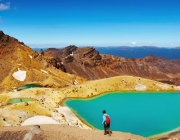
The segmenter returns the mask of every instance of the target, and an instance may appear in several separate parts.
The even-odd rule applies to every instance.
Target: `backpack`
[[[105,115],[106,119],[106,124],[110,124],[110,117],[107,115]]]

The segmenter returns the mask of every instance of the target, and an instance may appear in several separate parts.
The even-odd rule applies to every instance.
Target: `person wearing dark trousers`
[[[106,110],[104,110],[102,111],[103,115],[103,120],[102,124],[104,125],[104,134],[105,136],[108,132],[109,136],[111,136],[110,125],[110,117],[106,112]]]

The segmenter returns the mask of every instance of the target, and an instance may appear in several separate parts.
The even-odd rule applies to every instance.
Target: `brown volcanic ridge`
[[[46,50],[45,53],[46,55],[50,55],[55,58],[54,61],[49,62],[57,68],[62,70],[62,71],[74,74],[85,78],[89,80],[93,80],[98,79],[111,77],[115,76],[128,75],[141,77],[170,84],[179,85],[180,85],[180,60],[169,60],[152,56],[148,56],[144,58],[140,59],[128,58],[118,57],[109,55],[101,54],[94,48],[90,47],[83,48],[79,48],[73,45],[67,47],[63,49],[59,49],[51,48]]]
[[[80,83],[86,80],[77,76],[68,74],[63,72],[62,71],[57,69],[50,65],[49,64],[46,60],[50,60],[54,58],[48,56],[44,56],[43,52],[37,52],[33,50],[22,42],[20,42],[16,39],[7,35],[5,35],[1,30],[0,32],[0,74],[1,72],[0,81],[0,89],[6,89],[18,87],[26,84],[33,83],[40,83],[44,86],[49,87],[62,87],[73,84],[73,80],[75,79]],[[19,70],[26,71],[27,75],[26,74],[26,79],[23,81],[19,81],[12,77],[12,74]],[[48,75],[47,73],[48,70]]]
[[[170,84],[176,85],[180,85],[180,60],[169,60],[161,58],[150,56],[140,59],[136,59],[119,57],[108,55],[100,54],[95,48],[89,47],[83,48],[79,48],[73,45],[67,47],[63,49],[57,49],[53,48],[47,49],[44,53],[43,51],[37,52],[32,49],[16,39],[7,35],[0,31],[0,70],[1,74],[0,79],[0,86],[8,88],[10,87],[19,86],[30,83],[40,83],[44,86],[51,87],[63,87],[68,85],[72,85],[75,79],[78,80],[78,83],[82,83],[86,79],[93,80],[112,77],[117,76],[127,75],[141,77]],[[13,71],[18,71],[18,67],[19,68],[28,72],[27,76],[25,81],[21,82],[17,81],[12,76]],[[46,70],[51,73],[46,74]]]

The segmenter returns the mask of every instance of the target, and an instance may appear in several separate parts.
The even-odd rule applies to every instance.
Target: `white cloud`
[[[10,8],[10,2],[9,2],[5,4],[1,3],[0,4],[0,11],[7,10]]]
[[[134,41],[131,42],[132,45],[136,45],[138,43]]]

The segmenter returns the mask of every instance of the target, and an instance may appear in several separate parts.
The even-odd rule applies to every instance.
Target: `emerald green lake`
[[[43,87],[41,85],[35,84],[27,84],[23,86],[18,88],[18,90],[22,90],[30,88]]]
[[[96,97],[88,99],[68,99],[63,103],[69,107],[82,119],[88,123],[95,128],[103,130],[102,119],[102,110],[105,109],[111,118],[111,130],[114,131],[131,132],[129,133],[137,134],[142,136],[147,137],[169,131],[180,127],[180,92],[139,92],[141,93],[133,92],[113,92],[115,93],[106,94]]]
[[[36,101],[36,99],[28,98],[12,98],[14,99],[10,99],[8,102],[8,103],[12,104],[16,104],[18,103],[25,102]]]

